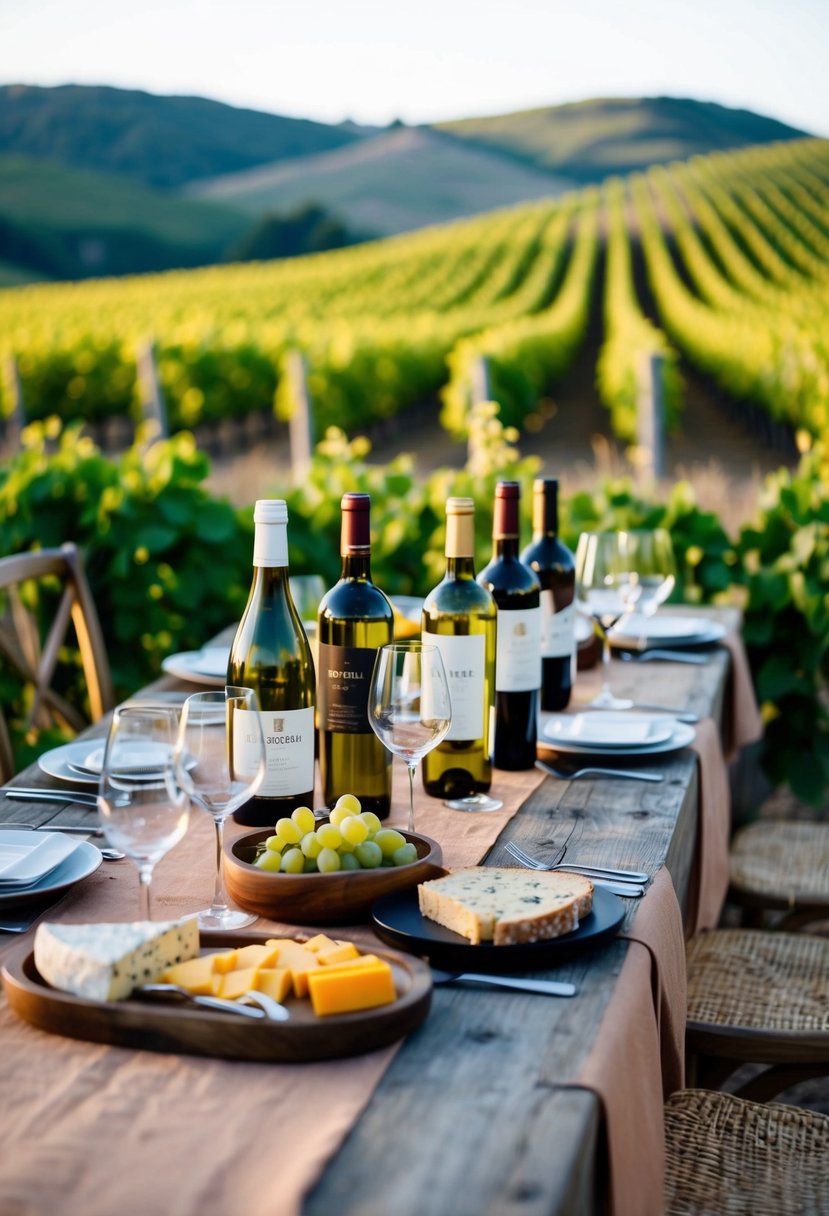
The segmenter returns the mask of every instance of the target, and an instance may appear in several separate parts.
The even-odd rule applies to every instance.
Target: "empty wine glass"
[[[603,680],[602,691],[590,704],[595,708],[618,710],[629,709],[633,704],[632,700],[617,698],[612,694],[609,683],[610,653],[609,630],[635,608],[641,590],[628,539],[629,533],[621,531],[583,532],[579,538],[576,553],[576,586],[580,611],[592,617],[602,641],[602,660]]]
[[[257,917],[229,906],[224,881],[222,855],[225,820],[259,789],[264,778],[266,763],[256,695],[250,688],[228,686],[223,690],[194,694],[184,702],[174,757],[176,779],[192,800],[212,816],[215,828],[216,872],[212,905],[198,914],[199,928],[212,930],[235,930],[253,923]]]
[[[124,706],[114,711],[105,749],[98,791],[98,808],[100,824],[109,843],[132,858],[138,868],[140,887],[140,915],[142,920],[150,920],[150,887],[154,865],[185,835],[189,817],[189,797],[176,781],[173,760],[179,709],[148,706]]]
[[[451,707],[447,681],[440,653],[437,647],[417,640],[384,645],[378,650],[373,671],[368,708],[369,724],[387,749],[404,760],[408,768],[410,801],[408,831],[414,832],[414,780],[418,764],[424,755],[439,743],[447,733],[451,720]]]
[[[674,589],[676,581],[676,569],[673,548],[669,532],[663,528],[635,529],[627,533],[629,550],[633,567],[636,571],[640,590],[636,605],[636,612],[648,617],[654,616],[660,604],[666,601]]]

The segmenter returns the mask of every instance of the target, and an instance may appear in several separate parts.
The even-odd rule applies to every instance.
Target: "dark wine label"
[[[320,729],[351,734],[371,734],[367,713],[369,691],[376,653],[375,648],[358,648],[319,643],[319,681],[318,704]]]

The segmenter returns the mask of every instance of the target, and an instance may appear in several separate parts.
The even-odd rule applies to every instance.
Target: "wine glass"
[[[150,887],[154,866],[184,835],[188,824],[190,803],[187,794],[176,782],[173,759],[178,719],[178,708],[147,706],[122,706],[114,711],[105,748],[98,793],[98,808],[100,824],[109,843],[132,858],[138,868],[140,887],[140,915],[142,920],[150,920]]]
[[[647,617],[653,616],[660,605],[668,599],[676,584],[676,568],[672,543],[669,532],[663,528],[630,530],[627,534],[629,549],[633,566],[636,570],[640,591],[636,604],[636,611]]]
[[[379,649],[375,660],[369,697],[368,714],[371,727],[387,749],[404,760],[408,768],[410,800],[408,831],[414,832],[414,779],[418,764],[424,755],[443,739],[451,722],[451,707],[447,681],[440,652],[436,646],[416,640],[387,644]]]
[[[617,698],[611,693],[609,681],[610,659],[609,630],[624,616],[631,612],[637,603],[641,589],[633,561],[628,533],[623,531],[585,532],[580,535],[576,552],[576,586],[580,610],[591,617],[602,641],[603,684],[601,693],[590,703],[593,708],[617,710],[630,709],[633,704],[632,700]]]
[[[234,930],[252,924],[258,917],[229,906],[225,889],[222,861],[224,826],[227,817],[259,789],[265,776],[266,760],[256,695],[250,688],[228,686],[223,690],[193,694],[184,702],[174,756],[175,778],[192,800],[212,816],[215,828],[216,873],[212,905],[198,914],[199,928],[212,930]]]

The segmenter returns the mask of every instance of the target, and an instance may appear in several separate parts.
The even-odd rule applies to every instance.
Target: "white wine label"
[[[320,728],[329,731],[352,734],[372,734],[367,712],[369,692],[377,649],[337,646],[320,642],[318,648],[319,692],[318,703]]]
[[[556,613],[552,589],[544,589],[541,594],[541,626],[540,647],[542,656],[548,658],[571,655],[575,646],[574,633],[576,610],[574,602]]]
[[[234,764],[240,773],[250,773],[256,766],[257,736],[260,732],[264,738],[266,758],[266,775],[257,795],[264,797],[281,797],[304,793],[314,788],[314,708],[309,707],[296,710],[264,710],[259,713],[249,710],[235,710],[233,717]]]
[[[426,632],[422,639],[436,646],[440,652],[447,678],[452,714],[451,724],[444,739],[460,741],[481,739],[484,734],[485,692],[484,687],[485,665],[485,638],[483,634],[460,636]]]
[[[500,692],[529,691],[539,689],[541,682],[540,622],[541,616],[541,607],[527,609],[505,609],[499,607],[497,616],[496,679],[496,690]]]

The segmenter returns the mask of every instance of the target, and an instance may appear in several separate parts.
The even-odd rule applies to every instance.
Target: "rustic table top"
[[[435,988],[429,1020],[402,1045],[340,1151],[336,1152],[302,1207],[309,1216],[343,1213],[449,1216],[488,1213],[593,1213],[601,1203],[602,1183],[596,1168],[600,1126],[599,1102],[591,1091],[561,1086],[590,1050],[628,948],[626,941],[619,940],[540,975],[575,981],[580,993],[574,1000],[561,1000],[454,986]],[[608,780],[543,781],[505,828],[483,864],[512,864],[504,846],[511,839],[536,852],[540,842],[567,843],[569,861],[604,863],[652,871],[667,865],[682,909],[687,908],[697,828],[697,766],[693,752],[654,756],[652,764],[667,777],[660,786]],[[714,648],[704,666],[613,662],[613,686],[616,693],[721,719],[728,666],[726,650]],[[41,802],[24,804],[0,797],[0,822],[84,822],[84,814],[70,805]],[[269,1152],[267,1143],[252,1144],[229,1128],[222,1152]],[[46,785],[49,781],[34,765],[14,783]],[[225,1207],[214,1198],[199,1210],[232,1215],[233,1199]],[[733,628],[739,619],[735,610],[706,610]],[[0,956],[19,940],[0,934]],[[185,1140],[194,1151],[199,1142],[197,1128]],[[496,782],[508,789],[512,775],[498,773]],[[626,927],[635,915],[636,903],[629,900]],[[199,1169],[197,1153],[183,1168]],[[167,679],[155,687],[175,688],[177,682]],[[100,1145],[88,1144],[88,1153],[100,1152]],[[51,1048],[40,1035],[39,1051]]]

